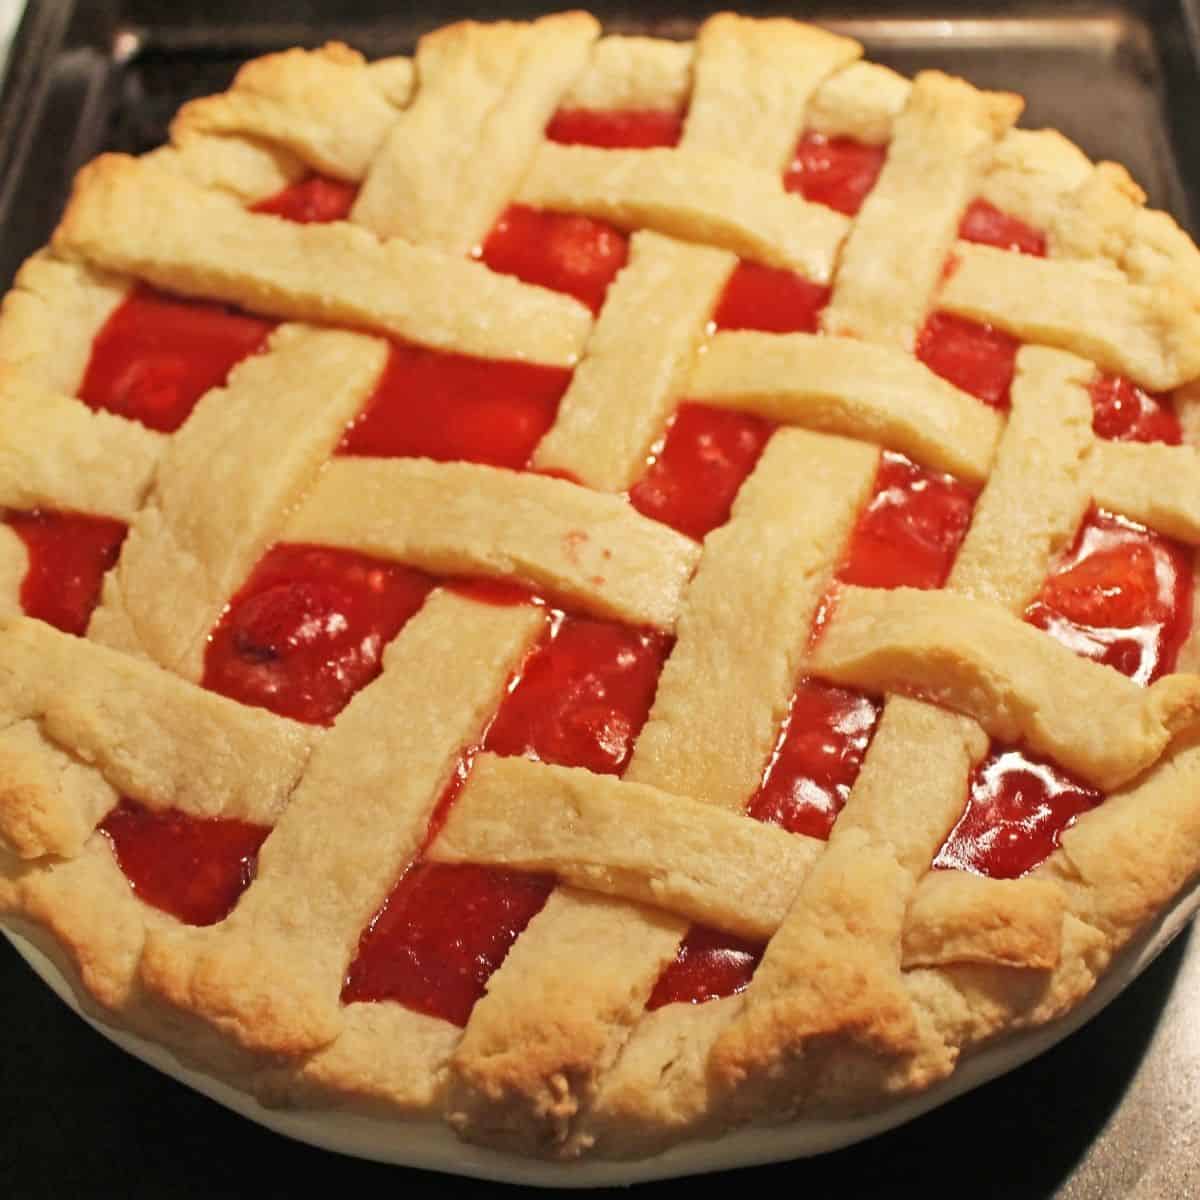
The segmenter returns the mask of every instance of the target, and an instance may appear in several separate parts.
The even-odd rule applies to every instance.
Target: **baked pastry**
[[[1095,165],[1057,134],[1015,129],[1022,102],[930,71],[910,82],[862,60],[854,41],[789,21],[712,17],[691,45],[615,36],[576,12],[524,24],[456,25],[422,38],[415,57],[370,63],[339,45],[252,61],[227,93],[184,106],[167,147],[139,159],[107,154],[82,170],[52,244],[23,267],[0,319],[0,681],[0,907],[59,956],[103,1014],[272,1102],[446,1119],[463,1137],[523,1155],[634,1157],[743,1123],[870,1112],[949,1077],[964,1054],[1064,1014],[1086,995],[1120,948],[1178,896],[1200,869],[1200,679],[1192,665],[1192,548],[1200,538],[1198,251],[1115,165]]]

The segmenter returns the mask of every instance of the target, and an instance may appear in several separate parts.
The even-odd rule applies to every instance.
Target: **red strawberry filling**
[[[319,547],[279,546],[259,564],[214,631],[206,661],[205,686],[302,720],[326,723],[378,672],[381,650],[422,603],[434,580],[406,568]],[[364,935],[345,984],[344,1000],[392,999],[463,1025],[489,977],[550,892],[552,880],[477,867],[450,867],[418,861],[400,880]],[[525,664],[477,748],[618,775],[648,713],[669,643],[660,635],[555,613],[550,635]],[[568,373],[516,363],[488,363],[397,344],[375,394],[343,440],[341,453],[420,455],[523,467],[554,418]],[[1099,512],[1089,519],[1026,616],[1079,651],[1145,682],[1170,669],[1190,626],[1190,557],[1173,542]],[[214,305],[178,300],[139,288],[98,334],[81,392],[84,401],[167,431],[178,428],[202,393],[223,383],[234,363],[260,347],[273,325]],[[102,826],[137,894],[192,924],[209,924],[227,914],[250,879],[265,830],[234,821],[204,821],[122,803]],[[878,703],[853,692],[803,678],[748,812],[794,832],[826,838],[852,786],[877,723]],[[1064,827],[1103,797],[1051,766],[998,746],[971,777],[967,807],[934,862],[1007,878],[1025,873],[1052,852]],[[974,494],[961,484],[888,453],[837,577],[864,586],[942,586],[971,517]],[[759,418],[684,403],[630,500],[640,511],[698,538],[722,523],[774,427]],[[600,221],[512,207],[489,235],[482,257],[493,269],[576,296],[596,312],[627,255],[627,237]],[[125,532],[120,523],[34,512],[7,516],[29,548],[32,566],[21,597],[27,612],[81,633]],[[993,406],[1006,407],[1018,342],[1000,331],[935,312],[920,335],[917,353],[932,369]],[[815,332],[829,291],[788,272],[741,263],[713,315],[718,328]],[[845,213],[855,214],[878,177],[887,149],[808,134],[801,140],[784,186]],[[760,949],[697,926],[655,988],[650,1006],[729,995],[750,981]],[[1167,402],[1121,379],[1101,377],[1093,387],[1096,432],[1102,437],[1178,443],[1179,425]],[[553,117],[546,135],[559,142],[616,147],[675,145],[681,114],[563,112]],[[255,207],[302,223],[346,219],[355,197],[354,187],[314,175]],[[1045,237],[980,200],[964,216],[960,237],[1026,253],[1045,253]],[[528,593],[499,584],[460,587],[490,603],[525,602]],[[436,830],[468,771],[474,749],[466,752],[430,826]]]
[[[553,887],[553,880],[480,867],[463,867],[419,861],[402,876],[362,937],[343,992],[344,1001],[388,999],[462,1025],[516,937],[541,908]],[[549,638],[530,654],[477,749],[616,775],[623,771],[650,707],[670,642],[665,635],[586,618],[554,614]],[[468,749],[431,822],[431,836],[455,800],[475,751]]]

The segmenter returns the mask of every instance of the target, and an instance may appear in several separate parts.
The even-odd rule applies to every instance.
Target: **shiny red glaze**
[[[342,1003],[381,1000],[397,1001],[414,1010],[464,1026],[490,975],[502,962],[513,942],[544,904],[554,886],[553,878],[467,864],[439,864],[421,861],[412,866],[392,892],[364,934],[344,982]]]
[[[647,471],[628,493],[631,503],[642,514],[665,523],[697,540],[727,520],[739,487],[753,469],[775,425],[754,415],[717,409],[686,402],[678,408],[660,452],[652,458]]]
[[[748,815],[812,837],[826,838],[853,785],[877,723],[880,705],[873,699],[811,678],[799,682],[760,787],[748,804]],[[972,514],[975,492],[950,476],[922,469],[897,453],[883,453],[872,499],[858,520],[838,576],[843,582],[880,587],[908,586],[934,588],[942,586]],[[658,1004],[678,1000],[699,1001],[730,994],[746,985],[758,961],[742,943],[704,930],[702,952],[683,951],[658,981],[654,995]],[[836,601],[831,594],[818,615],[818,624]]]
[[[964,240],[1037,256],[1044,257],[1046,252],[1046,236],[1017,218],[1010,216],[983,199],[976,199],[971,203],[960,224],[959,235]]]
[[[570,380],[570,370],[512,361],[492,361],[394,343],[384,372],[364,410],[344,434],[338,453],[354,455],[426,457],[441,461],[462,460],[518,469],[526,465],[537,443],[553,423],[561,397]]]
[[[561,109],[554,114],[545,131],[548,140],[562,144],[588,146],[613,149],[643,149],[675,146],[681,137],[683,112],[660,110],[615,110]]]
[[[654,696],[661,667],[671,643],[665,634],[582,617],[563,618],[554,636],[538,648],[525,663],[518,685],[506,698],[487,733],[483,748],[502,755],[521,756],[558,765],[584,767],[596,773],[619,774],[625,767]]]
[[[971,519],[976,492],[952,476],[922,468],[895,452],[883,452],[875,483],[874,495],[858,519],[837,577],[843,582],[872,587],[896,587],[937,588],[943,585]]]
[[[773,754],[764,773],[763,780],[748,807],[750,817],[777,824],[791,832],[822,839],[827,838],[859,772],[878,719],[880,707],[878,702],[861,694],[814,679],[800,680]]]
[[[323,223],[347,219],[358,194],[358,186],[319,175],[313,175],[252,206],[251,211],[278,215],[298,223]]]
[[[763,948],[708,927],[696,925],[691,927],[679,948],[676,959],[660,976],[647,1004],[650,1011],[672,1002],[699,1003],[741,992],[749,983],[762,956]]]
[[[1093,430],[1099,437],[1121,441],[1158,442],[1176,445],[1182,443],[1182,431],[1177,417],[1166,396],[1145,391],[1127,378],[1102,374],[1096,378],[1090,389],[1093,406]]]
[[[794,272],[741,261],[728,281],[713,317],[716,328],[724,330],[752,330],[783,333],[796,332],[817,333],[820,313],[829,300],[830,288],[812,283]]]
[[[233,819],[201,819],[173,810],[155,812],[124,799],[99,826],[111,841],[117,862],[139,898],[193,926],[211,925],[226,917],[254,876],[258,851],[269,832],[269,828]]]
[[[1003,331],[939,311],[929,317],[917,339],[916,356],[938,375],[992,407],[1003,409],[1008,407],[1019,341]]]
[[[864,144],[853,139],[840,137],[829,138],[812,132],[804,134],[797,147],[794,158],[784,175],[785,190],[801,193],[807,200],[823,204],[849,216],[857,214],[865,198],[875,184],[887,155],[887,147]]]
[[[1077,816],[1101,803],[1102,793],[1078,781],[1054,765],[1036,761],[1019,750],[993,746],[987,758],[972,770],[965,810],[934,859],[934,868],[953,868],[1001,879],[1017,878],[1036,867],[1058,847],[1062,832],[1073,823]]]
[[[301,545],[278,545],[265,555],[231,603],[212,634],[205,658],[203,686],[245,703],[264,707],[284,716],[311,723],[328,725],[356,691],[378,675],[383,649],[422,604],[434,581],[417,570],[345,550]]]
[[[456,798],[475,752],[483,750],[616,775],[624,768],[652,703],[659,673],[671,643],[664,634],[555,612],[548,638],[531,652],[478,747],[467,750],[440,800],[429,827],[436,832]],[[391,1000],[462,1026],[512,943],[544,903],[554,882],[546,878],[479,867],[451,867],[421,862],[401,879],[362,939],[343,992],[343,1000]],[[513,598],[501,594],[493,602],[507,603]]]
[[[1026,611],[1026,619],[1085,657],[1108,664],[1144,685],[1172,670],[1192,625],[1192,552],[1171,539],[1121,517],[1097,509],[1086,518],[1069,550],[1054,567],[1039,596]]]
[[[503,213],[490,233],[482,249],[482,259],[493,271],[574,296],[597,314],[602,306],[609,285],[628,259],[628,237],[613,226],[586,216],[558,213],[513,204]]]
[[[20,589],[20,602],[24,614],[43,620],[69,634],[82,635],[99,598],[103,575],[116,563],[127,529],[124,523],[116,520],[85,515],[35,511],[7,514],[5,521],[24,542],[30,564]]]
[[[220,304],[174,298],[139,285],[112,314],[95,337],[79,396],[92,409],[111,411],[162,432],[174,432],[187,419],[197,401],[206,391],[224,384],[233,365],[260,349],[275,323],[239,313]]]

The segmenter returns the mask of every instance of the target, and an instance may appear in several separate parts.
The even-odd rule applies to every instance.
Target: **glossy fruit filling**
[[[587,216],[544,211],[513,204],[501,215],[482,248],[481,258],[494,272],[516,276],[522,281],[572,295],[598,314],[610,284],[628,259],[628,236],[610,224]],[[603,111],[571,109],[558,111],[547,125],[546,137],[553,142],[610,149],[637,149],[674,146],[679,138],[683,117],[681,112],[653,110],[623,110]]]
[[[209,390],[224,384],[233,365],[260,349],[276,323],[243,314],[217,303],[173,298],[140,285],[113,312],[95,338],[78,397],[93,409],[114,412],[160,432],[173,433],[186,419],[200,397]]]
[[[880,705],[874,698],[818,680],[802,678],[792,699],[775,748],[764,771],[762,782],[746,810],[755,819],[780,825],[788,831],[826,840],[856,778],[879,717]]]
[[[682,111],[645,109],[598,110],[580,109],[560,109],[554,114],[545,131],[547,139],[560,144],[579,145],[610,149],[644,149],[676,146],[680,138],[684,117]]]
[[[821,311],[829,301],[830,287],[813,283],[795,272],[741,261],[732,274],[723,292],[713,316],[713,322],[717,330],[752,330],[776,333],[817,333]]]
[[[729,934],[699,924],[690,928],[679,948],[676,959],[660,976],[647,1003],[647,1008],[652,1011],[670,1003],[702,1003],[741,992],[747,986],[762,956],[763,947],[736,938]]]
[[[324,223],[348,219],[359,189],[356,185],[318,175],[313,175],[250,207],[253,212],[274,214],[298,223]]]
[[[856,215],[867,195],[874,186],[887,155],[887,147],[882,145],[868,145],[849,138],[832,137],[810,132],[804,135],[797,146],[793,160],[783,175],[785,190],[801,193],[807,200],[825,205],[848,216]]]
[[[29,563],[19,596],[23,612],[57,627],[64,632],[82,636],[99,599],[103,575],[116,563],[127,529],[122,521],[85,515],[34,511],[6,514],[5,521],[24,542]]]
[[[1104,798],[1100,792],[1076,780],[1054,764],[1037,761],[1017,749],[993,745],[988,755],[971,773],[965,810],[934,859],[934,868],[954,868],[998,879],[1019,878],[1042,862],[1059,846],[1061,834],[1082,813],[1096,806]]]
[[[1192,608],[1192,553],[1173,541],[1125,519],[1097,510],[1088,515],[1071,545],[1051,571],[1037,599],[1026,609],[1026,618],[1081,655],[1106,664],[1145,685],[1172,669],[1190,629]],[[1058,847],[1062,833],[1084,812],[1100,803],[1104,795],[1051,763],[1036,760],[1018,748],[995,746],[971,774],[965,811],[934,860],[935,867],[954,867],[997,878],[1015,878],[1034,868]]]
[[[1124,518],[1096,509],[1085,520],[1071,546],[1055,565],[1038,596],[1027,610],[1025,618],[1082,656],[1104,663],[1144,685],[1172,669],[1190,630],[1192,607],[1192,552],[1178,543]]]
[[[652,455],[646,472],[629,492],[629,500],[638,511],[698,540],[727,520],[737,492],[755,466],[775,426],[767,420],[752,415],[683,402],[672,419],[660,449]]]
[[[759,786],[747,805],[747,815],[811,837],[826,839],[854,784],[878,720],[880,705],[876,699],[814,679],[800,679]],[[861,586],[938,588],[944,583],[972,515],[975,492],[950,476],[923,469],[897,453],[882,454],[872,497],[857,520],[836,579]],[[680,1001],[696,1003],[742,990],[749,983],[761,954],[754,948],[720,933],[698,927],[692,930],[675,961],[658,980],[651,1005]],[[828,610],[824,604],[817,616],[815,633]]]
[[[401,878],[363,935],[343,989],[343,1001],[391,1000],[463,1026],[493,971],[498,967],[516,938],[542,906],[553,887],[552,878],[474,867],[419,862]],[[435,816],[434,827],[452,803],[477,749],[613,774],[623,771],[650,707],[670,642],[666,635],[554,612],[548,637],[530,654],[477,748],[467,752]]]
[[[1167,397],[1141,389],[1127,378],[1103,374],[1096,378],[1090,389],[1093,406],[1093,430],[1101,438],[1119,441],[1159,442],[1175,445],[1182,443],[1182,431],[1178,419]]]
[[[930,315],[918,336],[915,353],[933,372],[992,407],[1006,410],[1010,403],[1010,393],[1020,341],[1003,331],[944,312],[937,312]]]
[[[940,588],[946,579],[971,519],[977,492],[952,476],[922,468],[896,452],[883,452],[872,498],[858,518],[846,555],[837,573],[841,582],[869,587],[893,587]]]
[[[551,212],[512,204],[500,217],[483,246],[482,259],[494,272],[515,276],[525,282],[569,294],[588,306],[594,314],[599,312],[610,284],[628,259],[628,237],[612,225],[586,216]]]
[[[964,240],[1042,257],[1046,254],[1046,240],[1045,235],[1017,218],[1005,213],[987,201],[977,198],[970,204],[960,224],[959,237]]]
[[[362,412],[344,434],[337,452],[350,455],[427,457],[440,461],[467,461],[517,469],[525,467],[539,440],[554,421],[560,399],[570,380],[570,370],[514,361],[491,361],[394,342],[382,376]]]
[[[202,685],[244,703],[264,707],[282,716],[317,724],[330,724],[354,693],[378,675],[384,648],[422,604],[434,581],[420,571],[348,551],[324,547],[282,544],[270,549],[232,600],[209,639]]]
[[[190,925],[211,925],[225,918],[252,879],[260,846],[270,831],[267,827],[230,819],[198,819],[173,810],[155,812],[124,799],[99,826],[112,844],[117,862],[139,898]]]

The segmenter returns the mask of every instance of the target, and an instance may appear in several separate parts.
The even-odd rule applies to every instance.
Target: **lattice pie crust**
[[[463,1136],[525,1154],[637,1156],[746,1121],[864,1112],[929,1086],[984,1042],[1057,1018],[1084,997],[1120,947],[1176,896],[1200,868],[1200,676],[1172,673],[1147,688],[1075,655],[1019,618],[1093,501],[1192,546],[1200,542],[1200,463],[1190,447],[1099,441],[1085,389],[1098,367],[1172,397],[1187,436],[1200,429],[1192,384],[1200,375],[1200,253],[1114,164],[1094,165],[1057,133],[1014,129],[1021,102],[929,71],[910,82],[865,61],[855,42],[792,22],[713,17],[692,44],[600,35],[593,18],[576,12],[526,24],[456,25],[422,39],[415,58],[368,63],[343,45],[272,55],[244,66],[230,91],[183,107],[169,145],[140,159],[108,154],[83,169],[53,243],[23,266],[0,321],[0,507],[102,514],[132,527],[83,640],[20,615],[23,544],[0,524],[0,682],[0,907],[63,952],[104,1017],[161,1042],[272,1102],[446,1118]],[[352,548],[439,574],[521,580],[579,611],[672,633],[677,639],[624,777],[483,754],[429,856],[556,873],[561,883],[495,973],[464,1029],[391,1003],[342,1003],[341,985],[363,927],[420,847],[435,799],[545,622],[541,612],[437,589],[386,650],[383,670],[327,729],[300,724],[199,688],[206,637],[255,562],[280,540]],[[532,463],[561,477],[421,459],[329,458],[384,366],[387,337],[475,356],[575,368],[573,379]],[[287,322],[169,437],[75,400],[94,335],[137,281]],[[983,488],[945,590],[844,588],[820,641],[807,637],[883,448]],[[991,738],[1027,745],[1108,794],[1028,876],[1003,881],[929,868]],[[889,697],[859,778],[826,844],[743,816],[799,673]],[[225,921],[191,928],[135,897],[97,826],[123,794],[147,807],[270,824],[253,882]],[[726,523],[700,544],[635,512],[624,499],[681,396],[780,422]],[[603,219],[633,233],[630,258],[596,317],[574,299],[494,273],[471,255],[511,201]],[[912,356],[918,328],[933,309],[990,324],[1021,339],[1010,414],[987,408]],[[819,334],[709,333],[712,308],[738,258],[792,270],[833,289]],[[770,944],[747,991],[704,1004],[644,1007],[691,921]],[[803,129],[890,146],[877,187],[855,219],[783,191],[779,178]],[[688,108],[677,149],[607,150],[551,143],[542,134],[556,108],[670,109]],[[314,171],[361,186],[349,220],[301,226],[247,209]],[[963,209],[977,195],[1048,235],[1044,259],[954,240]]]

